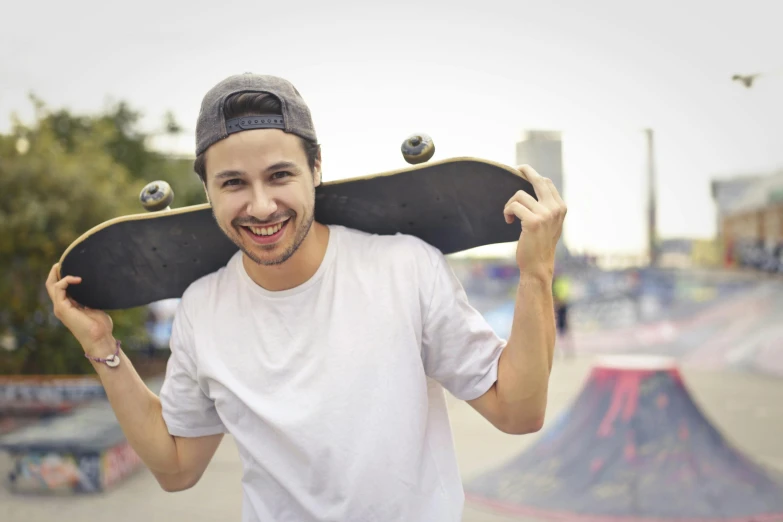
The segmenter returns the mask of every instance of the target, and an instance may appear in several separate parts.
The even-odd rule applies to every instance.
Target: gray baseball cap
[[[207,92],[203,99],[196,127],[196,155],[203,153],[214,143],[225,138],[230,134],[244,130],[254,129],[277,128],[317,142],[316,134],[310,111],[297,89],[287,80],[275,76],[244,73],[231,76],[218,83]],[[256,115],[226,120],[224,114],[224,104],[230,96],[242,93],[269,93],[281,101],[282,115]]]

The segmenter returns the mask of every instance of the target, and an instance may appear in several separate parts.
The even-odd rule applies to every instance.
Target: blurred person
[[[552,289],[556,322],[557,340],[557,345],[560,349],[564,357],[567,358],[574,356],[574,346],[568,318],[570,307],[571,285],[570,279],[567,274],[560,272],[555,275],[553,282]]]
[[[444,389],[473,407],[496,428],[511,435],[537,432],[543,424],[555,336],[551,287],[556,247],[567,208],[552,183],[527,165],[518,169],[536,190],[537,200],[520,190],[497,212],[510,224],[522,222],[515,258],[520,269],[514,323],[508,340],[501,340],[472,305],[441,252],[415,237],[400,234],[380,236],[315,221],[315,191],[321,182],[321,154],[308,107],[296,89],[285,79],[249,74],[231,76],[211,88],[203,99],[197,123],[195,170],[200,177],[218,225],[239,250],[224,267],[192,283],[181,298],[172,327],[171,352],[160,396],[153,394],[139,377],[112,334],[112,319],[102,311],[85,308],[66,297],[66,288],[81,281],[71,275],[58,281],[55,264],[46,283],[56,316],[72,331],[93,363],[125,435],[165,491],[182,491],[197,484],[226,432],[234,436],[243,464],[243,521],[461,521],[464,498],[447,412]]]

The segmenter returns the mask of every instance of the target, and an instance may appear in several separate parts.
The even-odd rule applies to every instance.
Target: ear
[[[320,147],[314,164],[313,173],[314,187],[318,187],[321,183],[321,177],[322,173],[321,169],[322,167],[321,156]]]
[[[208,203],[211,205],[211,201],[209,195],[206,184],[205,182],[202,182],[202,186],[204,190],[205,195]]]

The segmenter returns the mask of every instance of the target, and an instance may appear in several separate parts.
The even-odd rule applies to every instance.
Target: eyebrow
[[[284,169],[298,170],[298,166],[294,163],[289,161],[281,161],[270,166],[266,169],[266,173],[267,172]]]
[[[227,170],[217,173],[214,177],[215,180],[223,179],[227,178],[240,177],[244,175],[244,173],[240,171],[234,170]]]
[[[288,161],[280,161],[268,167],[265,171],[268,172],[283,169],[299,170],[296,164],[292,162]],[[226,170],[218,173],[214,176],[214,179],[217,180],[229,178],[241,177],[245,175],[245,172],[236,170]]]

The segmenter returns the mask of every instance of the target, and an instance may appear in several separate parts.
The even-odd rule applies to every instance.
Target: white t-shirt
[[[462,519],[464,495],[454,449],[443,388],[464,401],[482,396],[496,380],[498,359],[504,344],[467,300],[465,292],[440,252],[417,238],[404,235],[380,236],[332,225],[325,257],[314,277],[296,288],[275,292],[265,290],[249,279],[238,252],[223,268],[196,281],[185,291],[173,325],[170,357],[161,394],[163,416],[172,436],[192,437],[226,432],[235,438],[243,463],[243,521],[457,522]]]

